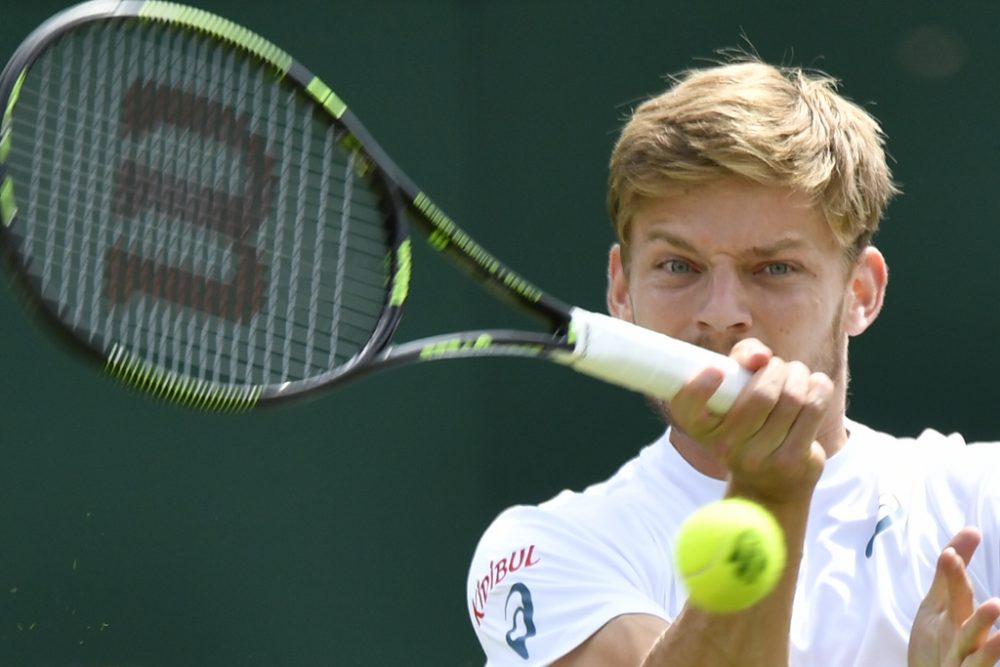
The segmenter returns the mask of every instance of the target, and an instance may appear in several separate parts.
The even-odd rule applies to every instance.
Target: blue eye
[[[781,276],[786,275],[792,272],[792,267],[786,263],[772,263],[765,266],[764,271],[767,274],[773,276]]]
[[[661,267],[670,273],[677,274],[681,274],[690,273],[693,269],[690,263],[684,260],[678,259],[672,259],[664,262]]]

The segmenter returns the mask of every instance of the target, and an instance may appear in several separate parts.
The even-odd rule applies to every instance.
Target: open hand
[[[964,528],[954,536],[940,555],[931,587],[918,609],[910,635],[908,658],[908,667],[992,667],[1000,661],[1000,633],[992,631],[992,625],[1000,616],[1000,599],[992,598],[975,608],[971,581],[966,568],[981,539],[979,531],[974,528]]]

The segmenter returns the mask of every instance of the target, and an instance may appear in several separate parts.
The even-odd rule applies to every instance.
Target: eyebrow
[[[750,255],[767,258],[772,257],[789,250],[795,250],[803,248],[807,245],[805,241],[799,238],[789,237],[781,239],[769,244],[752,246],[749,251]],[[663,241],[683,251],[698,254],[698,250],[692,243],[681,237],[661,229],[651,231],[648,235],[648,240],[656,240]]]

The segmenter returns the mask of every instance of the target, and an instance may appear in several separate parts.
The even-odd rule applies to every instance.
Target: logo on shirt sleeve
[[[472,583],[472,589],[470,597],[470,606],[473,619],[478,627],[486,614],[486,603],[490,593],[495,586],[499,584],[509,575],[514,573],[523,568],[531,567],[537,564],[541,558],[535,553],[535,545],[513,550],[509,555],[489,562],[487,572]]]
[[[532,599],[530,591],[527,586],[522,583],[516,583],[511,586],[505,605],[505,618],[511,625],[505,636],[507,644],[523,659],[527,660],[529,656],[526,644],[528,639],[536,634]]]

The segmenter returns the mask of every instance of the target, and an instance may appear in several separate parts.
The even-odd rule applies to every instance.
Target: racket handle
[[[688,380],[705,368],[711,367],[721,369],[726,374],[722,384],[708,402],[708,408],[719,414],[727,412],[752,375],[732,359],[697,346],[633,324],[623,320],[573,307],[570,329],[575,341],[575,350],[559,360],[584,374],[646,394],[670,400]]]

